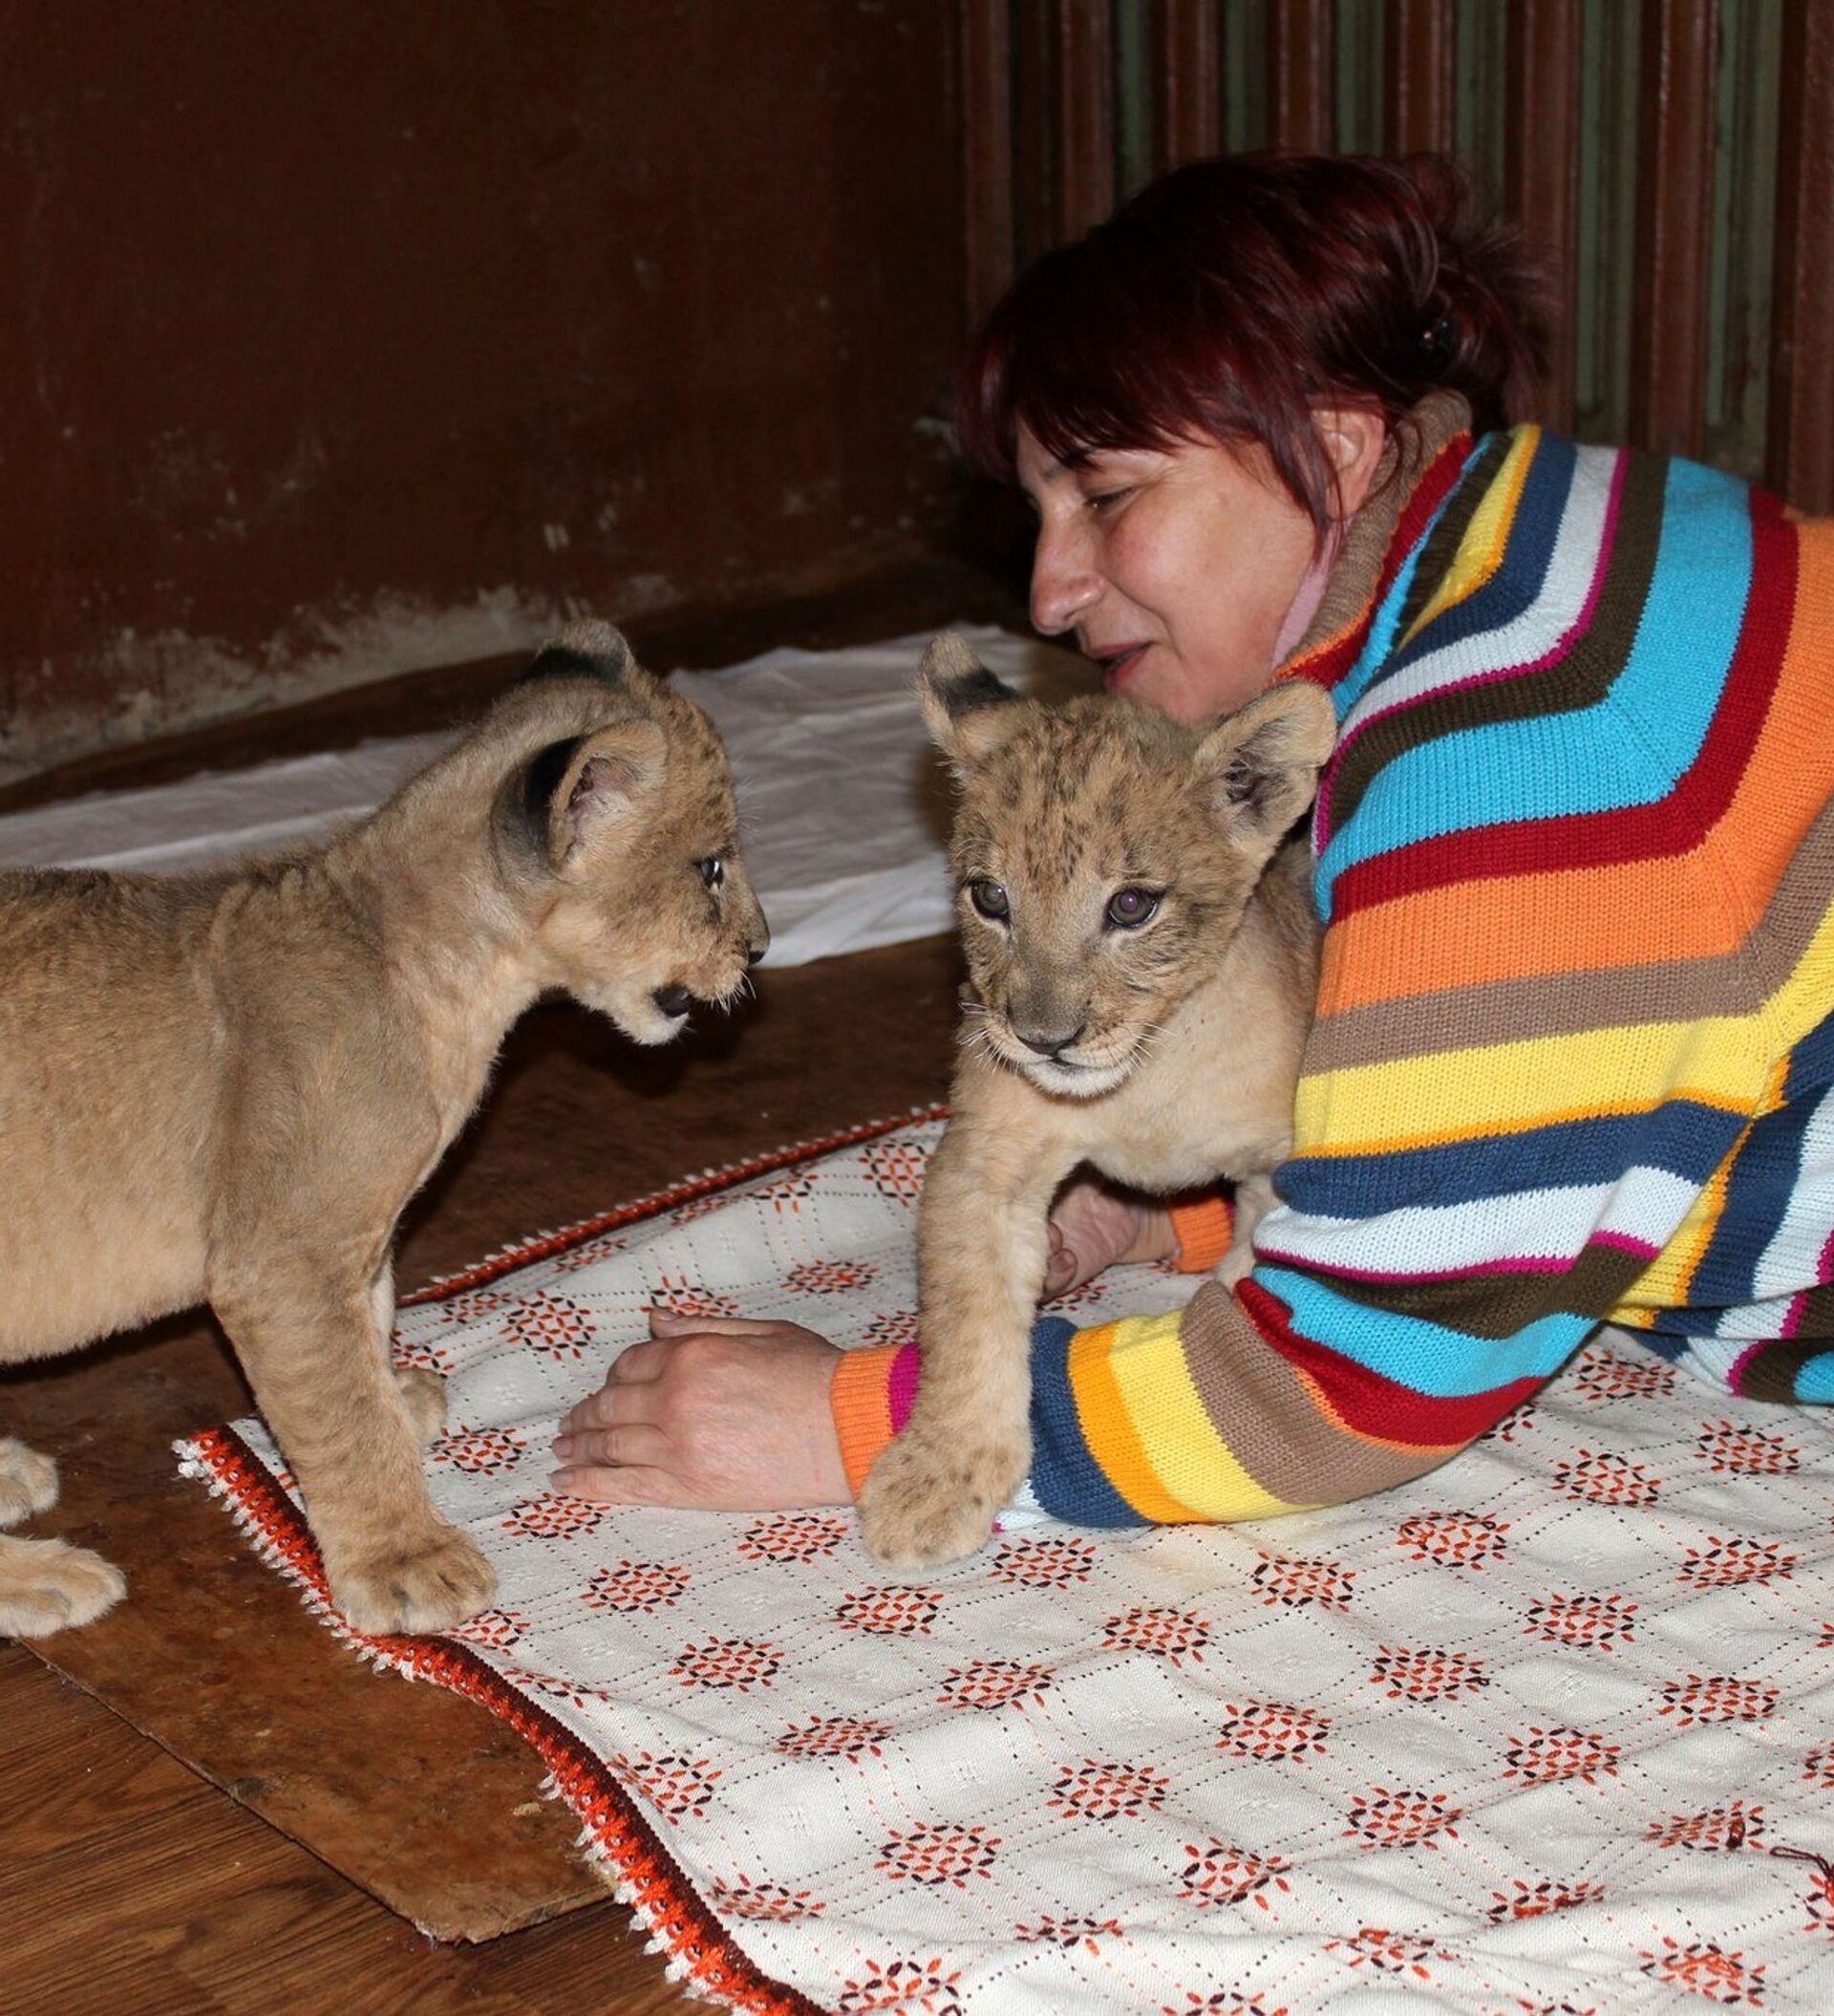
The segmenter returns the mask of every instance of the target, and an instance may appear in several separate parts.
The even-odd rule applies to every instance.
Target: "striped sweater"
[[[1184,1312],[1079,1329],[1047,1315],[1034,1329],[1034,1493],[1049,1512],[1093,1525],[1240,1518],[1350,1499],[1415,1477],[1452,1456],[1533,1392],[1602,1320],[1624,1325],[1733,1390],[1766,1399],[1834,1399],[1834,525],[1796,522],[1768,496],[1689,461],[1568,444],[1531,426],[1472,441],[1457,402],[1437,397],[1418,412],[1419,435],[1379,504],[1359,514],[1309,637],[1281,673],[1328,685],[1342,727],[1313,814],[1316,898],[1325,927],[1318,1011],[1297,1090],[1294,1147],[1240,1291],[1205,1284]],[[835,1414],[855,1487],[907,1405],[916,1365],[872,1351],[842,1361]]]

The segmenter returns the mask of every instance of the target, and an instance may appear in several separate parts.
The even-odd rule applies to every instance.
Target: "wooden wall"
[[[184,0],[173,7],[67,0],[0,9],[0,757],[32,759],[359,677],[518,648],[569,606],[619,612],[765,594],[858,571],[947,514],[947,454],[919,421],[941,409],[963,319],[953,11],[932,0],[401,0],[368,8],[316,0]]]
[[[993,299],[1016,265],[1086,228],[1154,171],[1212,153],[1265,146],[1399,155],[1428,149],[1457,154],[1487,207],[1515,219],[1552,260],[1560,312],[1543,417],[1584,439],[1632,441],[1711,459],[1766,483],[1806,509],[1834,511],[1834,0],[960,0],[970,176],[966,252],[971,314]]]
[[[1545,417],[1586,437],[1674,445],[1763,478],[1805,507],[1834,509],[1834,0],[398,0],[365,10],[323,0],[193,0],[168,9],[68,0],[0,9],[0,768],[374,676],[522,648],[564,611],[715,608],[835,582],[955,534],[942,414],[963,332],[1020,262],[1095,222],[1151,172],[1207,151],[1266,143],[1388,152],[1446,145],[1554,257],[1564,306]]]

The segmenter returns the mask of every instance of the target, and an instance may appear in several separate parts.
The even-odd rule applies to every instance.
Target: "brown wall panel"
[[[1330,0],[1274,0],[1268,16],[1269,122],[1272,144],[1295,151],[1329,151],[1333,145],[1333,7]]]
[[[966,221],[966,304],[970,322],[978,322],[1013,278],[1014,209],[1011,81],[1011,26],[1007,0],[960,0],[960,26]]]
[[[1057,0],[1060,15],[1062,100],[1059,143],[1060,237],[1076,240],[1111,215],[1116,202],[1112,25],[1109,0]]]
[[[396,1],[389,7],[64,4],[0,11],[0,249],[11,408],[0,448],[0,725],[16,751],[141,729],[342,677],[506,648],[569,605],[627,611],[765,590],[841,568],[944,511],[944,458],[914,427],[949,375],[962,326],[961,169],[951,11],[928,0]]]
[[[1803,510],[1834,513],[1834,4],[1829,0],[1789,0],[1784,30],[1777,207],[1777,261],[1772,349],[1773,399],[1768,435],[1766,478],[1771,486]]]
[[[1388,154],[1402,156],[1418,151],[1451,151],[1455,127],[1454,10],[1451,0],[1391,0],[1386,11],[1385,125]]]
[[[1714,127],[1714,91],[1717,20],[1717,0],[1646,0],[1643,27],[1643,89],[1639,143],[1638,246],[1631,380],[1631,433],[1638,445],[1698,456],[1703,444]]]
[[[1154,10],[1153,59],[1155,169],[1162,170],[1216,154],[1221,146],[1222,87],[1220,35],[1220,0],[1158,0]]]
[[[1573,337],[1577,316],[1578,207],[1581,0],[1510,0],[1506,30],[1505,210],[1547,262],[1551,296],[1547,375],[1539,418],[1563,433],[1570,432],[1574,415]]]

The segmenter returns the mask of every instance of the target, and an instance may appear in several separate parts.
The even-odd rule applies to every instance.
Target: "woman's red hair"
[[[1312,408],[1333,403],[1379,410],[1394,428],[1437,386],[1462,393],[1481,430],[1505,424],[1529,411],[1541,361],[1540,291],[1534,267],[1511,233],[1466,226],[1467,184],[1452,162],[1428,155],[1398,162],[1358,157],[1238,156],[1192,163],[1157,180],[1078,243],[1048,253],[1023,273],[983,324],[963,368],[958,407],[962,449],[972,467],[1011,482],[1021,424],[1060,462],[1101,449],[1157,447],[1206,437],[1232,445],[1259,442],[1279,480],[1324,535],[1330,522],[1333,474],[1311,421]]]

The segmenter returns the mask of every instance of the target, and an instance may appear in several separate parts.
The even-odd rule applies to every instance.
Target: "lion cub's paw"
[[[439,1632],[469,1619],[486,1606],[496,1590],[496,1575],[473,1540],[456,1529],[441,1523],[431,1528],[417,1544],[330,1573],[331,1598],[352,1626],[367,1635]]]
[[[94,1621],[122,1598],[127,1586],[123,1574],[94,1553],[55,1539],[0,1539],[0,1637],[39,1638]]]
[[[862,1494],[860,1510],[864,1541],[872,1556],[886,1567],[910,1570],[938,1566],[975,1554],[989,1538],[994,1518],[1025,1472],[1027,1450],[964,1441],[937,1448],[906,1434],[891,1444],[873,1466]]]
[[[0,1438],[0,1528],[11,1526],[53,1506],[59,1494],[55,1464],[13,1438]]]
[[[439,1374],[424,1367],[397,1365],[393,1368],[394,1378],[422,1448],[428,1446],[441,1434],[445,1426],[447,1409],[444,1379]]]

